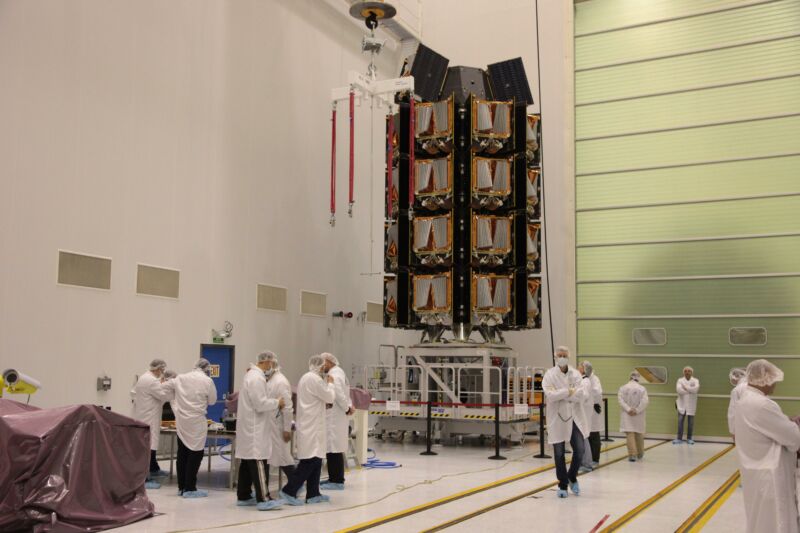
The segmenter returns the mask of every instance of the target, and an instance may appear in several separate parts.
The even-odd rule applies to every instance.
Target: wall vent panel
[[[303,315],[318,316],[323,317],[327,316],[327,295],[324,293],[320,293],[308,291],[301,291],[301,314]]]
[[[370,323],[374,323],[383,324],[383,304],[374,302],[367,302],[367,306],[366,321]]]
[[[111,259],[64,251],[59,251],[58,276],[58,283],[60,284],[110,290],[111,286]]]
[[[259,284],[257,286],[257,308],[266,310],[283,311],[287,311],[287,289],[283,287]]]
[[[163,297],[177,299],[179,296],[180,272],[176,270],[147,265],[137,264],[137,286],[136,290],[137,294]]]

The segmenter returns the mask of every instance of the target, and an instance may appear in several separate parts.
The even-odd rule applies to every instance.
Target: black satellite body
[[[532,101],[521,58],[490,65],[489,71],[467,67],[447,67],[448,60],[421,44],[412,60],[404,66],[404,73],[424,77],[426,98],[405,94],[397,96],[398,112],[386,118],[386,196],[384,308],[384,326],[424,331],[423,340],[436,341],[449,329],[457,340],[467,340],[473,330],[478,330],[486,342],[502,342],[501,331],[540,328],[541,249],[540,242],[542,224],[540,116],[526,113]],[[424,72],[427,64],[434,72]]]

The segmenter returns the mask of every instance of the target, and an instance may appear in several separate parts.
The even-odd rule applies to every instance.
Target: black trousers
[[[589,438],[589,442],[591,450],[592,462],[599,462],[601,450],[601,439],[599,431],[595,431],[590,433]]]
[[[577,426],[573,421],[570,443],[572,450],[572,457],[569,471],[566,467],[565,454],[565,442],[556,443],[553,445],[554,455],[554,459],[559,488],[563,490],[567,489],[569,482],[576,482],[578,470],[581,465],[584,452],[584,438]]]
[[[306,499],[320,495],[319,485],[322,465],[322,458],[316,457],[307,459],[301,459],[299,463],[283,488],[282,491],[289,496],[296,497],[298,491],[305,482],[306,485]]]
[[[279,467],[283,472],[286,476],[288,482],[295,470],[295,465],[287,465]],[[267,479],[269,479],[269,474],[270,466],[268,463],[265,467],[267,475]],[[270,496],[270,492],[268,487],[267,491],[267,495]]]
[[[178,448],[176,465],[177,469],[178,487],[181,493],[188,491],[196,491],[197,474],[204,456],[204,450],[194,451],[185,446],[178,436]]]
[[[160,469],[160,467],[156,459],[156,450],[151,450],[150,453],[150,465],[149,470],[151,474],[153,473],[157,473]]]
[[[327,453],[326,455],[327,463],[328,481],[332,483],[339,483],[343,484],[345,481],[344,475],[345,465],[345,457],[344,453]]]
[[[269,491],[268,485],[269,481],[269,468],[266,460],[246,459],[242,459],[240,462],[238,478],[237,493],[238,500],[245,501],[250,499],[252,489],[254,489],[257,501],[260,502],[266,501]]]

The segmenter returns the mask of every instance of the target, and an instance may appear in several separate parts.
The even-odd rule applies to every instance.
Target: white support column
[[[355,442],[355,457],[359,466],[365,464],[367,461],[368,447],[368,424],[369,410],[356,409],[354,417]]]

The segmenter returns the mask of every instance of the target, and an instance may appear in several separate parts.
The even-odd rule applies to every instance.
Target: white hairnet
[[[630,380],[632,380],[638,382],[640,381],[641,377],[640,373],[637,371],[635,370],[630,373]]]
[[[201,358],[195,363],[195,368],[203,371],[207,371],[208,370],[210,366],[210,362],[206,359],[205,358]]]
[[[582,364],[584,368],[584,373],[587,377],[592,375],[593,371],[593,365],[588,361],[584,361],[580,364]]]
[[[729,378],[732,383],[738,384],[742,378],[746,376],[746,370],[742,368],[732,368],[729,374]]]
[[[166,368],[166,362],[162,359],[156,358],[151,361],[150,366],[150,370],[153,371],[160,370],[164,371]]]
[[[327,352],[325,353],[320,354],[324,361],[328,361],[334,365],[339,365],[338,359],[332,354]]]
[[[309,371],[314,372],[321,372],[324,365],[324,360],[322,356],[318,355],[314,355],[309,358]]]
[[[564,346],[559,346],[554,350],[554,355],[559,356],[559,354],[565,354],[568,358],[570,354],[570,350],[568,347]]]
[[[270,361],[274,365],[278,365],[278,359],[275,353],[271,351],[267,350],[259,354],[257,358],[257,362],[260,363],[264,361]]]
[[[177,373],[174,370],[168,369],[164,371],[164,378],[168,379],[172,379],[176,377],[177,377]]]
[[[746,370],[746,377],[748,385],[761,386],[769,386],[777,382],[783,381],[784,377],[783,371],[773,364],[764,359],[758,359],[749,363]]]
[[[693,368],[690,366],[686,366],[683,368],[683,372],[686,372],[684,371],[688,370],[693,373],[694,373]]]

